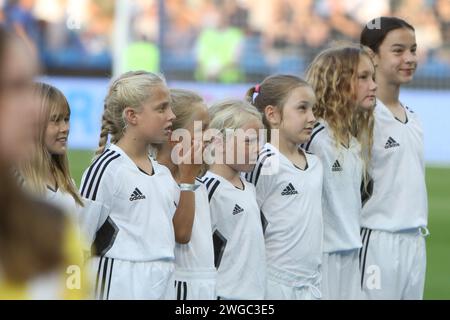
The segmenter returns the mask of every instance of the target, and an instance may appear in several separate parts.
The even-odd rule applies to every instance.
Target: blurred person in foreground
[[[82,299],[88,297],[89,287],[83,272],[81,248],[75,229],[60,210],[27,194],[19,187],[12,168],[32,154],[37,134],[38,120],[38,107],[33,101],[33,78],[36,74],[37,68],[36,59],[23,42],[0,27],[0,121],[0,299]]]

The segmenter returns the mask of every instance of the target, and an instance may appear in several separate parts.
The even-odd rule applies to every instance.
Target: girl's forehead
[[[416,44],[415,32],[413,30],[406,28],[399,28],[401,29],[396,29],[389,32],[386,36],[382,44],[383,45],[390,46],[401,45],[406,46],[408,47]]]
[[[293,102],[297,103],[299,101],[311,102],[315,101],[315,94],[313,90],[310,86],[300,86],[290,91],[285,104],[289,104]]]

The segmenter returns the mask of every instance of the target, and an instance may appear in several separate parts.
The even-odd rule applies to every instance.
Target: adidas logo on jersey
[[[286,195],[294,195],[299,193],[297,192],[292,184],[293,183],[289,183],[289,185],[285,188],[281,194],[281,195],[285,196]]]
[[[139,200],[144,199],[146,198],[138,188],[135,188],[135,189],[131,195],[129,199],[131,201]]]
[[[395,147],[399,147],[401,145],[395,141],[392,137],[389,137],[389,138],[385,145],[385,149],[387,149]]]
[[[343,169],[340,164],[338,160],[336,160],[332,167],[332,171],[334,172],[338,172],[343,171]]]
[[[233,211],[233,215],[239,214],[240,213],[244,211],[244,209],[240,207],[240,206],[236,204]]]

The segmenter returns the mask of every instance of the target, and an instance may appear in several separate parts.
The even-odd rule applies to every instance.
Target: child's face
[[[293,144],[300,144],[308,141],[311,137],[313,127],[316,121],[312,111],[312,108],[316,100],[315,95],[311,87],[307,86],[301,86],[303,87],[298,87],[292,90],[282,109],[282,119],[279,128],[279,135],[280,139],[284,139]]]
[[[208,128],[210,120],[209,118],[208,109],[206,105],[202,103],[192,106],[196,110],[193,115],[190,123],[186,128],[189,132],[192,140],[194,139],[203,144],[205,144],[205,141],[203,141],[203,135],[206,129]]]
[[[56,112],[50,115],[50,119],[49,119],[45,133],[45,145],[50,154],[55,155],[64,155],[67,151],[67,143],[69,132],[70,125],[69,124],[70,116],[68,110],[64,112]]]
[[[161,86],[152,89],[151,98],[144,102],[141,111],[137,112],[139,130],[145,139],[150,143],[160,144],[168,141],[171,132],[172,122],[175,118],[175,116],[171,109],[169,91],[165,86]]]
[[[233,139],[233,143],[226,143],[225,163],[238,172],[248,172],[253,170],[259,153],[259,130],[263,128],[262,122],[255,118],[255,119],[249,121],[241,128],[234,130],[234,135],[230,137]]]
[[[375,106],[376,100],[376,92],[377,86],[374,80],[375,74],[375,70],[373,64],[368,56],[362,55],[359,61],[357,73],[357,107],[363,110],[367,110],[371,109]]]
[[[209,116],[207,107],[202,103],[198,104],[191,107],[195,110],[190,121],[186,127],[181,129],[187,129],[186,135],[181,139],[184,150],[188,150],[193,147],[193,142],[196,141],[201,146],[202,153],[208,143],[205,139],[204,134],[207,129],[209,125]],[[204,162],[203,157],[195,157],[195,153],[191,152],[191,163],[200,164]],[[181,140],[178,139],[174,139],[173,142],[177,143]],[[185,137],[187,140],[189,137],[189,141],[184,141]]]
[[[399,85],[409,83],[412,79],[417,67],[418,60],[416,54],[417,45],[414,31],[407,28],[403,28],[399,29],[396,29],[389,32],[380,46],[378,52],[374,57],[375,64],[377,67],[377,77],[380,77],[390,84]]]

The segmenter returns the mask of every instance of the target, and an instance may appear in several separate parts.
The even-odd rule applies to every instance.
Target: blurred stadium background
[[[450,27],[450,0],[196,0],[0,0],[0,23],[8,26],[29,42],[39,55],[42,66],[42,79],[60,88],[67,96],[72,109],[70,145],[71,170],[78,184],[83,170],[87,167],[97,143],[104,98],[110,77],[128,70],[139,69],[163,73],[171,86],[191,89],[199,92],[209,102],[226,97],[243,97],[247,88],[273,73],[286,73],[301,75],[316,53],[337,40],[358,41],[358,37],[364,23],[377,16],[392,15],[402,17],[415,26],[418,45],[419,66],[415,79],[402,93],[402,100],[418,113],[422,120],[425,132],[425,155],[427,163],[427,182],[429,197],[429,227],[431,234],[427,241],[428,261],[425,299],[450,299]]]

